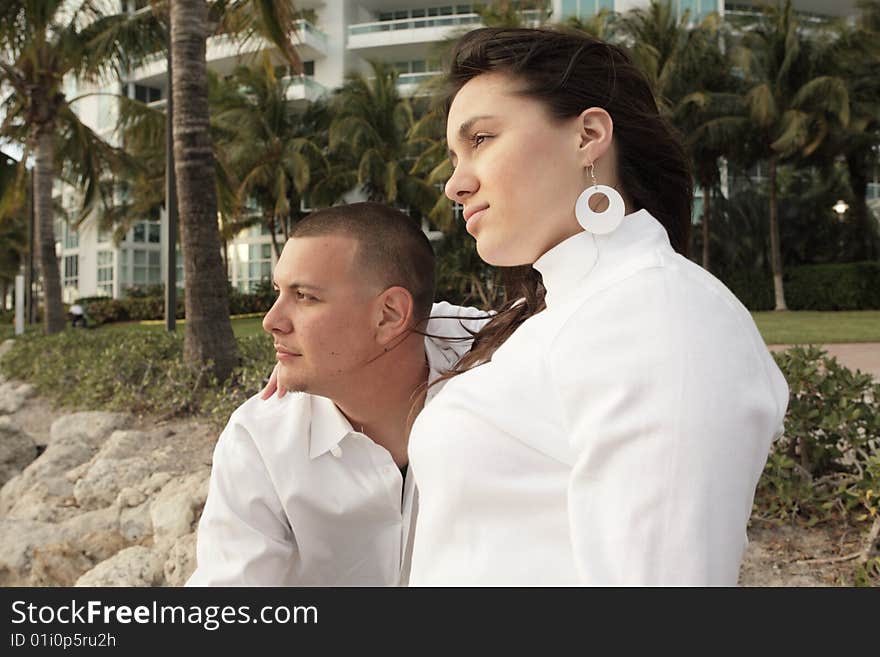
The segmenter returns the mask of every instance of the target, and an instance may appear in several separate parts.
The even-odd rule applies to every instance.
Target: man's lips
[[[475,215],[485,210],[489,207],[488,204],[484,204],[470,208],[466,208],[463,213],[463,216],[465,223]]]
[[[298,357],[302,355],[300,353],[294,352],[279,346],[280,345],[275,345],[276,357],[280,359],[283,358],[289,358]]]

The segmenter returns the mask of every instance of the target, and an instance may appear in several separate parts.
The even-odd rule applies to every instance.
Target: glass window
[[[161,231],[160,224],[157,222],[150,222],[148,225],[148,242],[157,244],[160,243]]]
[[[69,287],[78,288],[78,255],[70,255],[64,257],[63,266],[64,270],[63,277],[63,285],[65,288]]]
[[[456,13],[461,14],[465,14],[472,13],[472,6],[468,4],[461,4],[456,6]]]
[[[97,251],[97,294],[111,297],[113,293],[113,251]]]
[[[71,226],[67,223],[65,223],[64,230],[64,247],[68,249],[73,249],[78,247],[78,233],[76,229]]]

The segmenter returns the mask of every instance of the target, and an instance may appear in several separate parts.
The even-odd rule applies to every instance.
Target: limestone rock
[[[150,501],[145,501],[139,505],[128,508],[122,508],[120,512],[120,531],[123,537],[128,541],[132,543],[142,542],[153,534],[153,528],[150,510]]]
[[[2,518],[0,522],[0,586],[27,586],[32,563],[34,549],[46,544],[62,542],[63,530],[57,524],[28,520],[22,520]]]
[[[89,460],[95,451],[89,446],[79,442],[68,443],[50,444],[46,451],[38,457],[19,474],[6,483],[0,491],[0,514],[8,514],[14,506],[22,507],[18,503],[28,492],[32,488],[41,481],[62,479],[69,470]]]
[[[4,383],[0,384],[0,413],[10,414],[16,412],[23,404],[26,400],[34,394],[34,389],[32,385],[13,381],[9,381]]]
[[[176,541],[170,550],[164,566],[165,585],[170,586],[183,586],[194,571],[196,566],[196,533],[192,532],[181,537]]]
[[[84,574],[76,581],[75,586],[80,587],[94,587],[98,586],[111,587],[146,587],[160,585],[163,575],[163,563],[153,552],[150,548],[142,546],[132,546],[122,550],[110,558],[102,562]]]
[[[113,458],[100,458],[96,457],[91,466],[85,475],[77,481],[74,487],[74,495],[79,506],[84,509],[96,509],[111,505],[117,497],[122,488],[134,487],[142,482],[149,474],[152,469],[150,464],[143,457],[136,457],[119,459]]]
[[[7,416],[0,416],[0,487],[18,474],[38,456],[37,447],[31,437],[26,434]]]
[[[50,430],[50,443],[79,443],[87,445],[96,451],[113,431],[123,428],[131,422],[131,418],[127,414],[95,411],[87,411],[70,414],[60,417],[52,423]]]
[[[172,540],[191,532],[198,513],[206,501],[210,470],[203,470],[168,483],[154,499],[151,505],[150,511],[153,527],[154,539],[157,543]]]
[[[112,433],[103,445],[97,454],[95,459],[114,459],[119,460],[143,455],[144,446],[150,442],[150,436],[146,432],[130,430],[117,430]]]

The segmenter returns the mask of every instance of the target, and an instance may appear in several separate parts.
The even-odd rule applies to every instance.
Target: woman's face
[[[454,171],[445,188],[447,197],[463,205],[467,231],[476,239],[478,254],[487,263],[498,266],[531,264],[552,247],[581,230],[574,213],[575,200],[588,183],[580,117],[562,120],[554,119],[541,102],[515,93],[518,87],[515,79],[503,73],[486,73],[469,80],[455,96],[448,115],[447,138]]]

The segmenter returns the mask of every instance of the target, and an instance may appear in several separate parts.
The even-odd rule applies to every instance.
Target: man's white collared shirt
[[[209,492],[198,530],[197,567],[186,586],[391,586],[406,583],[412,543],[411,530],[417,505],[417,492],[413,476],[404,477],[387,450],[353,427],[330,399],[304,393],[291,393],[280,399],[275,396],[265,401],[253,396],[233,413],[215,448]],[[432,316],[461,316],[457,319],[431,319],[426,332],[437,337],[424,339],[431,381],[451,367],[470,346],[468,329],[475,332],[482,324],[483,312],[442,303],[434,305]],[[439,386],[429,388],[429,401]]]

